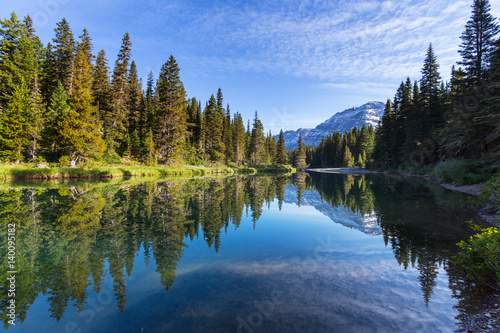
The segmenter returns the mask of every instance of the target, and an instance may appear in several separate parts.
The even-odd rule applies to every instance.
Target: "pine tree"
[[[72,94],[73,76],[75,53],[75,43],[72,31],[68,23],[64,17],[61,22],[57,23],[57,28],[54,29],[56,35],[53,39],[55,68],[54,76],[54,82],[60,81],[70,96]]]
[[[20,86],[23,80],[31,92],[38,92],[39,88],[40,69],[43,59],[43,46],[36,35],[29,16],[25,17],[24,23],[20,22],[13,12],[10,20],[0,20],[0,91],[3,91],[0,95],[0,109],[4,109],[15,88]]]
[[[298,169],[302,169],[306,168],[306,149],[305,145],[302,140],[302,136],[299,132],[298,147],[296,152],[295,161],[295,167]]]
[[[175,159],[181,151],[185,138],[187,126],[187,118],[185,110],[186,105],[185,90],[179,76],[180,70],[174,57],[170,56],[169,60],[163,65],[158,79],[156,88],[157,94],[156,98],[155,123],[153,130],[154,139],[160,159],[166,162]]]
[[[472,15],[467,23],[464,31],[461,37],[462,41],[459,52],[463,59],[459,64],[464,65],[466,74],[466,81],[469,86],[482,87],[496,46],[495,45],[496,37],[500,30],[499,26],[495,18],[490,14],[491,7],[488,0],[474,0],[472,6]]]
[[[46,157],[51,161],[57,161],[61,154],[60,144],[62,140],[60,136],[60,127],[64,118],[69,112],[68,98],[65,90],[61,82],[58,82],[58,84],[54,90],[50,103],[47,109],[45,126],[42,133],[42,145]]]
[[[362,159],[357,158],[359,159],[357,160],[361,160],[361,167],[365,167],[367,161],[367,157],[371,156],[373,151],[374,146],[373,135],[371,130],[365,125],[363,125],[361,129],[360,136],[358,143],[359,147],[359,155],[363,157]]]
[[[107,144],[108,154],[112,154],[116,152],[123,155],[127,149],[126,130],[127,132],[127,119],[128,115],[127,106],[128,68],[131,54],[131,43],[129,35],[127,31],[122,40],[122,45],[115,64],[112,77],[112,103],[111,110],[102,115],[104,124],[106,144]]]
[[[288,156],[286,150],[284,135],[282,130],[280,130],[279,138],[277,144],[277,148],[274,163],[279,164],[288,164]]]
[[[252,165],[256,165],[261,164],[265,156],[265,139],[263,130],[264,130],[262,123],[258,117],[258,113],[256,111],[253,126],[251,133],[249,151],[249,161]]]
[[[429,139],[433,139],[433,133],[435,133],[442,128],[444,120],[443,117],[440,96],[440,90],[441,78],[438,70],[439,66],[431,44],[430,43],[422,70],[422,78],[420,81],[420,101],[423,115],[423,138]]]
[[[24,79],[21,79],[21,84],[17,87],[15,87],[6,109],[4,113],[0,115],[0,157],[3,161],[14,162],[18,163],[24,159],[24,153],[30,143],[30,139],[28,134],[30,125],[29,121],[32,104],[29,91]]]
[[[344,140],[343,147],[342,146],[343,163],[343,167],[345,167],[350,168],[354,166],[354,158],[352,154],[348,144],[347,145],[347,140]]]
[[[236,165],[238,166],[242,165],[245,160],[246,152],[246,135],[242,117],[240,113],[235,113],[233,120],[233,132],[234,154],[234,160]]]
[[[224,154],[225,148],[223,140],[223,128],[224,118],[222,113],[218,111],[217,102],[215,98],[212,94],[205,107],[204,112],[205,149],[206,153],[208,153],[211,161],[216,162],[222,162],[224,159]]]
[[[80,40],[80,41],[76,46],[76,52],[82,52],[85,56],[87,58],[87,62],[91,64],[92,64],[95,57],[92,53],[93,49],[93,47],[92,42],[87,30],[83,28],[83,32],[81,36],[79,36]]]
[[[104,114],[105,114],[111,110],[111,87],[109,73],[109,69],[106,58],[104,50],[100,50],[98,54],[94,68],[93,79],[92,94],[93,92],[94,105],[96,106],[98,119],[102,119]]]
[[[92,89],[92,67],[88,60],[87,55],[80,50],[75,57],[74,76],[75,80],[73,86],[74,91],[70,98],[70,111],[64,115],[59,128],[59,134],[61,138],[61,147],[64,153],[71,158],[72,165],[75,165],[78,161],[90,158],[99,158],[102,154],[105,148],[100,131],[101,127],[96,116],[97,112],[93,104]]]
[[[386,168],[394,165],[393,160],[391,149],[394,144],[395,140],[394,131],[394,117],[390,100],[387,100],[383,116],[376,134],[376,144],[374,152],[375,159],[380,167]]]
[[[142,94],[142,90],[141,83],[138,77],[136,65],[134,61],[131,62],[130,69],[128,78],[127,95],[128,121],[128,127],[127,131],[128,135],[135,135],[133,134],[135,131],[136,139],[132,140],[129,148],[129,154],[137,157],[140,153],[140,141],[139,136],[141,116],[140,103]],[[132,143],[133,140],[136,143]]]
[[[224,126],[223,141],[225,149],[224,156],[225,154],[226,164],[228,164],[234,160],[233,134],[233,130],[232,126],[230,108],[229,104],[227,104],[225,118]]]

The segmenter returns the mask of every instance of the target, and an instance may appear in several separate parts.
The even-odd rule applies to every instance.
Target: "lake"
[[[423,180],[376,175],[302,174],[290,176],[242,176],[144,181],[139,180],[27,186],[23,184],[0,188],[2,279],[0,306],[4,331],[13,332],[400,332],[451,332],[461,327],[460,315],[472,311],[481,301],[481,296],[463,277],[464,273],[451,262],[458,249],[456,243],[472,234],[466,221],[478,219],[468,207],[469,196],[432,185]],[[15,270],[15,325],[9,325],[9,267]],[[8,255],[8,224],[15,225],[15,259]]]

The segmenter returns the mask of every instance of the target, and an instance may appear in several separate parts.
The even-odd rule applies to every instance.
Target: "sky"
[[[472,0],[402,0],[398,1],[344,0],[267,0],[255,1],[233,0],[85,0],[2,0],[0,18],[8,18],[13,11],[20,17],[30,14],[43,44],[53,40],[55,24],[65,17],[75,36],[79,36],[84,28],[88,30],[94,46],[94,55],[103,48],[112,71],[125,32],[129,32],[132,43],[132,56],[144,81],[151,70],[156,80],[162,65],[173,55],[180,67],[180,76],[189,97],[195,97],[204,104],[220,87],[232,113],[240,112],[244,119],[253,119],[256,110],[266,131],[293,130],[303,127],[314,127],[337,112],[372,101],[385,101],[393,97],[400,83],[408,77],[418,81],[429,43],[433,45],[443,80],[449,81],[452,65],[459,61],[460,36],[471,13]],[[490,0],[492,15],[500,18],[500,0]]]

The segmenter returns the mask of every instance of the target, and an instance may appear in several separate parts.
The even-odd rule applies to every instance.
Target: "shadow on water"
[[[6,244],[8,224],[16,224],[17,255],[16,306],[17,320],[20,324],[28,317],[31,307],[41,295],[47,300],[49,315],[57,321],[61,320],[70,305],[76,306],[78,312],[84,311],[91,289],[96,295],[100,293],[108,272],[112,282],[112,291],[118,310],[123,313],[127,306],[127,277],[131,276],[137,256],[141,252],[148,267],[153,259],[163,287],[167,293],[175,283],[177,266],[187,248],[186,241],[201,238],[213,252],[218,252],[222,241],[222,236],[229,228],[238,229],[244,215],[248,214],[255,228],[264,208],[276,200],[280,211],[286,202],[302,205],[320,202],[331,208],[340,207],[361,216],[359,230],[382,235],[387,247],[391,247],[395,258],[402,268],[415,267],[419,272],[419,280],[422,296],[427,305],[431,301],[439,269],[443,268],[449,276],[449,287],[458,301],[457,309],[463,312],[470,311],[481,299],[451,259],[458,251],[457,243],[471,234],[466,224],[457,222],[475,218],[473,213],[465,208],[465,196],[417,181],[373,175],[361,176],[299,173],[291,177],[231,177],[214,179],[206,178],[153,181],[137,184],[113,184],[97,186],[90,184],[55,189],[31,188],[4,189],[0,193],[1,244]],[[1,318],[8,329],[7,246],[1,246],[0,253],[3,261],[1,274],[0,301]],[[362,225],[364,216],[376,216],[376,225],[368,229]]]

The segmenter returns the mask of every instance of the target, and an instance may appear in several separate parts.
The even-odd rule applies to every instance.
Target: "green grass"
[[[0,164],[0,180],[28,180],[33,181],[56,180],[87,179],[104,179],[140,177],[188,176],[197,176],[242,173],[246,174],[261,173],[287,173],[294,172],[294,169],[288,166],[275,165],[271,165],[252,167],[241,167],[215,166],[204,167],[190,166],[152,166],[130,165],[114,165],[106,166],[94,164],[84,165],[74,168],[61,167],[37,168],[29,164],[14,165]]]
[[[488,181],[493,176],[490,172],[486,172],[483,170],[484,166],[482,162],[459,160],[446,160],[436,163],[429,173],[430,179],[440,180],[446,183],[451,183],[458,186],[465,185],[475,184]]]

